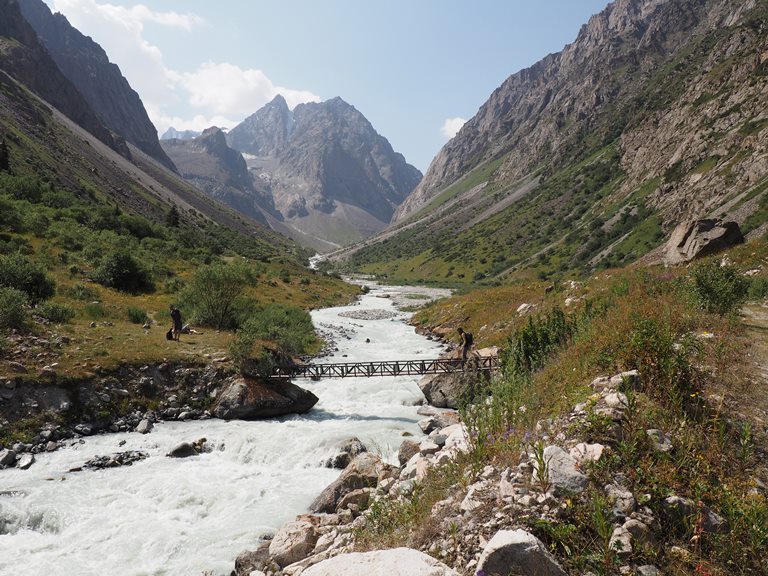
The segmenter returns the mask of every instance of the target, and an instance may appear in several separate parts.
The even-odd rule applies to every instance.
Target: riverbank
[[[37,460],[29,470],[10,469],[0,472],[2,536],[13,552],[0,560],[0,573],[19,563],[28,563],[30,574],[46,574],[53,568],[79,574],[102,574],[105,560],[121,574],[136,574],[133,558],[142,557],[146,573],[198,574],[207,571],[224,575],[232,569],[232,558],[267,534],[274,534],[283,522],[308,509],[312,501],[340,472],[325,466],[339,455],[339,446],[355,436],[386,462],[397,462],[397,450],[403,437],[421,435],[417,405],[423,400],[413,378],[299,382],[320,399],[309,414],[252,422],[218,420],[158,422],[149,434],[122,432],[85,436],[64,441],[60,450],[36,453]],[[389,291],[376,289],[352,306],[313,311],[314,323],[336,326],[333,359],[395,358],[402,354],[414,359],[439,356],[441,346],[420,336],[403,321],[409,316],[399,312],[397,318],[362,320],[337,315],[346,311],[394,310]],[[72,472],[98,456],[140,451],[148,455],[129,466]],[[191,444],[205,437],[204,450],[180,461],[165,456],[183,441]],[[191,396],[202,399],[214,389],[185,386]],[[179,393],[172,409],[196,408]],[[202,367],[201,377],[213,386],[220,379]],[[118,376],[111,375],[115,389],[127,389]],[[139,525],[152,527],[143,541],[140,537]],[[170,364],[170,372],[187,369]],[[227,372],[221,366],[207,368]]]

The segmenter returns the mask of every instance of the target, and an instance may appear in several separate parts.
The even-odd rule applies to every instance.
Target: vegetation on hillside
[[[231,230],[203,236],[171,210],[165,222],[157,223],[124,211],[90,188],[74,190],[27,176],[0,173],[0,371],[10,375],[9,362],[23,363],[33,376],[42,366],[54,363],[71,378],[89,374],[96,368],[181,358],[202,361],[205,355],[225,355],[234,331],[271,304],[307,309],[342,302],[352,297],[356,289],[332,277],[309,270],[292,257],[265,254],[261,239],[252,239]],[[180,304],[184,318],[198,333],[184,337],[180,344],[164,341],[165,327],[169,326],[168,304]],[[312,327],[302,326],[313,337]]]
[[[430,305],[416,317],[426,325],[468,325],[474,329],[479,346],[502,343],[503,372],[465,401],[462,417],[469,430],[471,452],[458,461],[436,468],[404,498],[376,502],[357,540],[360,548],[391,546],[428,546],[441,520],[433,505],[446,497],[446,490],[466,487],[490,463],[498,470],[516,467],[523,452],[536,455],[544,443],[561,434],[607,445],[608,453],[585,470],[595,486],[604,486],[620,473],[629,480],[629,488],[662,522],[663,546],[636,546],[628,558],[607,546],[613,530],[610,503],[593,490],[567,498],[556,523],[533,516],[513,519],[543,540],[569,571],[613,575],[621,564],[655,564],[666,574],[755,574],[768,572],[765,555],[768,544],[768,498],[759,487],[768,474],[763,447],[766,439],[749,414],[754,405],[766,407],[765,387],[752,384],[757,367],[748,362],[751,346],[737,313],[747,297],[763,299],[768,295],[765,267],[768,262],[768,250],[762,242],[734,250],[729,257],[736,263],[721,265],[719,257],[687,269],[610,270],[581,285],[558,286],[546,292],[533,284],[483,290]],[[619,435],[606,417],[590,412],[595,400],[590,383],[595,377],[635,369],[639,372],[638,387],[624,387],[627,401]],[[671,520],[661,507],[662,500],[673,493],[715,510],[727,521],[729,531],[703,532],[697,512]],[[646,431],[661,428],[671,437],[673,453],[654,451]],[[578,429],[565,416],[579,402],[586,408],[586,423]],[[522,316],[511,311],[537,293],[539,297],[535,311]],[[477,318],[493,307],[493,317],[507,319],[490,327]],[[669,552],[675,545],[688,552],[681,556]],[[759,270],[756,276],[744,277],[745,270]],[[530,486],[535,495],[547,486]],[[505,310],[496,305],[508,298]]]

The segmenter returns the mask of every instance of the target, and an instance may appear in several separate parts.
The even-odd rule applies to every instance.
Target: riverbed
[[[274,533],[282,523],[307,510],[310,503],[340,472],[323,466],[324,461],[335,454],[338,443],[357,436],[368,448],[394,464],[403,436],[421,436],[416,410],[423,400],[416,377],[359,379],[295,380],[296,384],[314,392],[320,402],[306,415],[254,422],[215,420],[159,423],[150,434],[126,433],[87,437],[53,453],[37,455],[35,464],[28,470],[0,470],[0,576],[99,575],[124,576],[229,574],[239,552],[257,547],[259,537]],[[312,311],[316,329],[332,337],[333,345],[319,362],[342,362],[436,358],[443,350],[442,346],[419,335],[406,323],[410,315],[395,307],[395,303],[424,302],[424,290],[375,286],[354,305]],[[94,457],[136,449],[148,453],[147,459],[120,468],[68,472]],[[171,459],[164,455],[177,444],[206,438],[213,451],[185,459]]]

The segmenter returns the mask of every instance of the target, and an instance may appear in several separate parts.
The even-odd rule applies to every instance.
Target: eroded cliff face
[[[156,130],[150,119],[138,94],[133,90],[116,65],[110,62],[108,56],[99,45],[73,27],[62,14],[53,14],[43,0],[18,0],[21,11],[60,70],[74,85],[107,128],[119,135],[168,168],[175,170],[174,165],[160,147]]]
[[[299,231],[307,242],[321,250],[350,243],[380,231],[388,224],[396,208],[414,188],[421,178],[420,172],[406,162],[357,110],[339,97],[326,102],[302,104],[290,111],[282,96],[278,97],[228,133],[227,140],[231,146],[247,154],[247,162],[259,186],[264,186],[271,191],[275,206],[287,223]]]
[[[618,140],[626,179],[620,191],[627,194],[646,182],[660,179],[648,196],[647,205],[662,212],[666,224],[684,217],[701,217],[715,210],[729,210],[728,202],[766,177],[765,139],[759,136],[766,126],[768,38],[765,23],[767,4],[764,0],[617,0],[583,26],[574,44],[509,77],[433,161],[420,185],[398,210],[394,218],[400,221],[415,213],[448,186],[479,165],[498,159],[499,165],[491,177],[494,182],[510,182],[543,167],[544,174],[587,157],[601,146]]]

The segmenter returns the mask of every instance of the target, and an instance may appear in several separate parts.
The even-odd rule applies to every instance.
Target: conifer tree
[[[10,163],[9,152],[7,144],[4,138],[0,142],[0,171],[4,171],[6,172],[10,171]]]
[[[179,213],[177,208],[175,204],[170,207],[170,209],[166,216],[166,225],[170,227],[179,227],[180,219]]]

